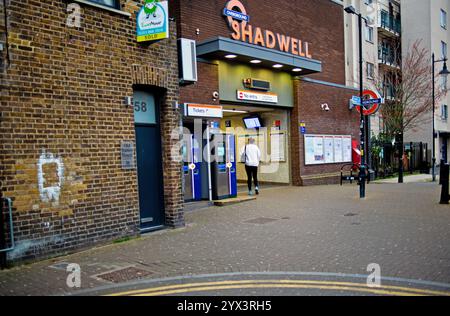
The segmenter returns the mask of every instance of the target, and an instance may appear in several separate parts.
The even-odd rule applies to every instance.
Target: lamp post
[[[442,62],[444,63],[443,68],[443,70],[439,72],[439,75],[446,77],[450,74],[447,67],[447,58],[444,58],[440,60],[436,60],[435,58],[435,54],[433,52],[432,57],[432,99],[433,97],[432,120],[433,133],[432,142],[432,148],[433,153],[432,162],[432,181],[435,182],[436,180],[436,146],[435,141],[436,137],[435,126],[435,108],[436,104],[435,95],[435,64],[438,63]]]
[[[356,12],[355,8],[353,6],[349,6],[344,9],[346,13],[355,15],[358,17],[359,37],[359,53],[360,61],[359,59],[360,79],[360,117],[360,141],[361,163],[359,176],[360,190],[360,198],[365,198],[366,177],[366,173],[365,156],[366,156],[365,149],[365,120],[362,101],[363,101],[363,49],[362,45],[363,41],[362,34],[362,23],[363,19],[367,24],[367,21],[361,14]]]

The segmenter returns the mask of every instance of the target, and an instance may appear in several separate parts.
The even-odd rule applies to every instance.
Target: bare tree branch
[[[381,112],[382,117],[385,124],[387,134],[393,136],[398,133],[404,133],[432,120],[431,112],[433,108],[432,89],[431,63],[429,50],[422,48],[421,41],[417,41],[409,48],[406,56],[401,60],[399,52],[401,52],[401,43],[398,41],[392,43],[392,48],[395,52],[393,57],[397,58],[393,63],[394,67],[386,67],[385,71],[380,71],[380,75],[377,79],[376,85],[383,93],[386,99],[386,104],[382,107]],[[437,78],[434,78],[436,85],[435,93],[436,105],[440,99],[446,95],[447,90],[441,88],[437,82]],[[390,88],[392,91],[392,97],[387,93]],[[395,64],[400,65],[400,67],[395,67]]]

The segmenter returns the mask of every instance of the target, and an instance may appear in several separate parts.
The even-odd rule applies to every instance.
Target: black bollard
[[[439,185],[442,185],[443,181],[442,183],[442,174],[443,170],[444,169],[440,168],[440,174],[439,181]],[[441,160],[440,166],[443,166],[445,164],[444,160]]]
[[[449,175],[450,169],[448,164],[443,163],[442,165],[441,163],[441,173],[440,171],[441,177],[441,181],[442,185],[441,196],[440,204],[449,204],[450,197],[449,194]]]

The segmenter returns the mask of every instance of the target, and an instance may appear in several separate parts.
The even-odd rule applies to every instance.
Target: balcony
[[[400,67],[398,59],[394,53],[389,50],[386,50],[382,48],[380,48],[378,52],[378,62],[380,67],[392,67],[390,68],[400,69]]]
[[[384,99],[388,102],[398,101],[398,99],[396,95],[396,90],[392,84],[389,84],[387,83],[383,85],[382,90],[382,94]]]
[[[388,37],[399,36],[400,36],[401,32],[401,20],[397,18],[392,15],[390,15],[385,11],[381,11],[380,16],[380,23],[378,29],[380,34],[381,34]]]

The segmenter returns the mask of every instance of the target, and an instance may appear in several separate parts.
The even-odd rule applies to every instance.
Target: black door
[[[164,225],[164,203],[163,196],[162,163],[161,136],[157,107],[153,95],[142,91],[135,91],[134,96],[135,117],[136,125],[136,143],[137,165],[139,194],[141,229],[150,229]]]

